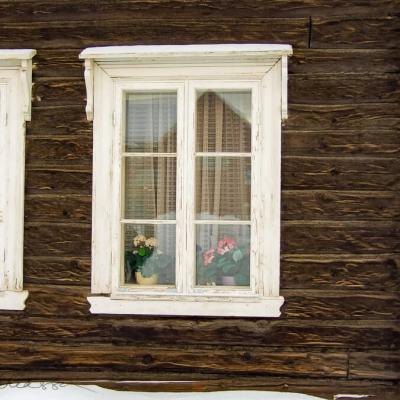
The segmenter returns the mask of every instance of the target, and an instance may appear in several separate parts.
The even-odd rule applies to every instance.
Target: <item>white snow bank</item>
[[[319,398],[302,394],[290,393],[283,393],[264,391],[234,391],[204,392],[200,393],[196,392],[175,393],[165,392],[124,392],[111,390],[92,385],[72,385],[44,382],[37,382],[33,383],[22,383],[7,385],[0,385],[0,400],[97,400],[228,400],[323,400]]]

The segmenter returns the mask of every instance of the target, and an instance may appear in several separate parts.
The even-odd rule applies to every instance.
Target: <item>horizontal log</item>
[[[32,97],[33,97],[33,106],[55,106],[76,105],[80,104],[84,107],[86,96],[86,92],[85,83],[83,77],[83,69],[81,69],[81,77],[79,78],[70,77],[64,78],[55,77],[47,78],[36,78],[34,81]]]
[[[118,21],[107,20],[100,23],[92,19],[80,22],[71,20],[63,22],[3,23],[0,27],[0,46],[11,48],[17,47],[23,42],[25,47],[40,49],[61,48],[76,49],[91,46],[123,45],[148,44],[168,44],[223,43],[253,42],[276,43],[290,43],[297,47],[307,47],[309,18],[283,19],[279,18],[229,19],[214,19],[213,18],[178,20],[174,18],[168,19],[157,19]]]
[[[301,321],[254,319],[206,319],[158,318],[153,316],[144,318],[129,316],[114,318],[84,318],[26,317],[22,318],[8,315],[0,315],[0,338],[5,341],[12,337],[14,341],[29,341],[34,337],[36,342],[46,343],[55,341],[74,344],[97,343],[100,348],[103,343],[112,343],[117,346],[134,345],[184,345],[197,346],[201,345],[236,346],[253,346],[269,348],[290,348],[294,350],[308,348],[342,349],[349,348],[353,350],[395,349],[400,347],[400,330],[395,321],[369,321],[358,323],[347,321]]]
[[[284,220],[346,220],[400,220],[400,200],[395,191],[338,191],[316,190],[312,191],[298,190],[284,190],[282,193],[282,211],[281,218]]]
[[[29,195],[25,197],[25,220],[28,222],[68,222],[91,223],[91,205],[92,201],[91,196],[69,195]]]
[[[379,292],[355,292],[351,290],[335,290],[331,291],[323,290],[290,289],[281,291],[286,300],[282,310],[282,319],[305,319],[310,320],[314,319],[329,320],[394,320],[400,318],[400,300],[396,294],[383,294]],[[26,315],[35,316],[89,316],[89,305],[86,298],[89,293],[90,289],[85,287],[52,285],[25,285],[30,293],[26,307]]]
[[[283,141],[282,150],[282,155],[301,156],[332,156],[340,157],[349,155],[358,156],[390,156],[394,157],[400,155],[400,136],[397,130],[382,131],[378,129],[375,131],[365,131],[361,130],[347,131],[331,131],[307,132],[294,131],[284,130],[282,137]]]
[[[362,157],[358,158],[320,157],[313,157],[287,156],[282,158],[282,188],[287,190],[300,189],[313,189],[318,190],[322,189],[335,190],[397,190],[400,184],[399,175],[400,162],[398,158],[372,158]]]
[[[289,58],[289,74],[329,74],[333,73],[340,74],[371,74],[394,73],[400,72],[400,55],[395,51],[388,49],[296,49],[292,57]]]
[[[347,290],[351,289],[358,290],[383,290],[386,292],[396,292],[400,290],[400,255],[396,256],[391,255],[374,257],[360,256],[329,255],[325,254],[321,256],[282,256],[281,265],[281,289],[306,289]]]
[[[26,163],[32,166],[36,165],[44,167],[45,166],[67,166],[71,165],[88,166],[92,166],[92,155],[93,141],[90,136],[75,136],[69,135],[65,137],[57,136],[54,137],[50,136],[43,137],[33,136],[28,136],[26,143]]]
[[[24,257],[24,283],[66,285],[90,286],[91,278],[91,258],[61,257],[56,257]]]
[[[25,185],[27,194],[43,193],[56,194],[74,194],[91,195],[92,173],[87,170],[66,170],[58,169],[48,170],[37,169],[33,170],[28,168],[26,172],[26,181]]]
[[[349,357],[349,378],[362,378],[373,379],[400,380],[400,356],[397,352],[377,351],[368,353],[358,352],[350,352]]]
[[[400,78],[396,75],[390,74],[380,75],[375,74],[372,80],[369,75],[353,74],[345,77],[341,74],[335,74],[319,76],[314,74],[310,74],[304,75],[289,75],[288,89],[290,101],[294,103],[311,104],[342,104],[392,102],[396,103],[400,102]]]
[[[30,22],[41,21],[63,21],[74,20],[85,21],[130,20],[156,18],[190,18],[203,17],[224,18],[228,17],[245,18],[264,16],[286,18],[316,16],[347,16],[351,15],[364,16],[384,16],[398,11],[394,0],[371,1],[367,4],[363,1],[353,1],[349,4],[339,0],[306,1],[292,0],[281,1],[275,0],[267,2],[261,1],[241,0],[240,3],[230,0],[220,0],[216,3],[211,0],[199,1],[190,1],[184,0],[169,2],[134,0],[121,0],[116,3],[111,0],[92,3],[83,3],[79,0],[57,1],[56,3],[44,0],[33,2],[30,0],[17,2],[7,1],[0,2],[0,21]]]
[[[83,61],[79,60],[80,49],[64,49],[53,49],[49,50],[43,49],[37,54],[35,56],[33,60],[33,79],[35,83],[40,78],[67,77],[82,78],[83,76],[84,68]]]
[[[91,241],[91,229],[90,225],[84,224],[40,224],[30,223],[25,225],[24,252],[25,256],[55,256],[90,257]]]
[[[283,255],[296,254],[340,254],[344,253],[357,254],[374,254],[398,252],[400,248],[400,238],[398,224],[393,223],[379,224],[372,222],[366,225],[354,222],[346,226],[339,226],[330,223],[309,225],[302,223],[294,225],[285,224],[282,229],[282,251]],[[56,256],[89,257],[90,253],[91,226],[87,224],[62,224],[40,223],[26,223],[25,228],[25,256]]]
[[[32,120],[27,123],[27,136],[36,135],[46,135],[50,136],[63,135],[92,135],[92,124],[87,121],[86,117],[84,104],[74,105],[76,106],[42,107],[33,107],[32,112]]]
[[[82,371],[108,369],[127,371],[200,372],[225,374],[232,373],[284,374],[288,376],[307,376],[342,377],[346,376],[347,364],[347,354],[330,352],[287,352],[283,351],[271,352],[260,349],[253,351],[247,349],[221,348],[214,346],[208,348],[194,347],[169,346],[165,348],[152,346],[125,346],[121,347],[105,344],[100,347],[89,343],[84,346],[74,345],[59,345],[55,344],[47,345],[34,342],[19,343],[2,341],[0,345],[0,369],[10,369],[27,370],[37,368],[65,370],[78,369]]]
[[[322,18],[312,17],[311,48],[389,48],[397,49],[400,42],[399,36],[400,18],[388,16],[381,18]]]
[[[364,319],[398,319],[400,316],[400,300],[398,296],[394,294],[389,294],[385,295],[378,293],[369,292],[364,294],[350,291],[346,293],[343,291],[307,291],[303,289],[297,290],[282,290],[282,295],[285,296],[285,303],[282,310],[282,318],[339,319],[349,320]]]
[[[289,117],[286,123],[286,130],[312,131],[331,130],[371,130],[375,132],[382,130],[400,129],[400,114],[398,106],[394,104],[374,104],[322,105],[296,104],[289,102]]]

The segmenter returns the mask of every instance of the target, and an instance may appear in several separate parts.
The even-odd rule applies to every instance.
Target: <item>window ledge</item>
[[[224,301],[220,299],[202,299],[204,298],[182,299],[177,297],[174,301],[168,302],[162,299],[158,300],[144,300],[114,299],[107,296],[90,296],[87,298],[91,306],[90,312],[96,314],[127,314],[150,315],[214,316],[239,317],[279,317],[281,314],[280,309],[284,302],[284,298],[280,296],[274,297],[250,299],[243,300],[230,297]]]
[[[25,310],[25,303],[28,296],[28,291],[2,291],[0,294],[0,310]]]

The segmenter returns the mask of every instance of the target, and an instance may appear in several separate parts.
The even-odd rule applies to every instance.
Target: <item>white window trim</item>
[[[23,290],[23,258],[24,194],[25,159],[25,121],[29,121],[31,117],[32,58],[36,54],[35,50],[29,49],[21,50],[0,50],[0,99],[1,103],[0,122],[0,147],[1,156],[5,163],[1,166],[0,177],[0,310],[23,310],[28,296],[28,291]]]
[[[279,294],[280,224],[280,179],[281,123],[287,116],[287,57],[292,54],[291,46],[280,45],[251,44],[247,45],[136,46],[90,48],[83,51],[79,57],[85,60],[85,79],[87,90],[87,118],[93,121],[94,136],[93,165],[92,278],[92,295],[88,297],[92,313],[225,316],[258,317],[279,317],[284,298]],[[224,291],[217,289],[197,289],[189,291],[187,283],[177,280],[176,291],[132,289],[126,290],[118,285],[120,248],[119,231],[115,226],[119,219],[119,209],[110,205],[120,204],[119,155],[122,122],[122,93],[130,88],[145,87],[147,85],[168,85],[184,91],[186,97],[191,95],[195,87],[212,86],[216,88],[237,86],[250,87],[260,94],[252,97],[259,102],[259,115],[253,115],[252,134],[256,143],[252,157],[252,187],[260,189],[252,193],[252,237],[260,239],[252,244],[253,257],[251,290]],[[183,115],[178,115],[178,124],[184,125],[186,133],[193,124],[194,102],[186,101],[190,106]],[[192,166],[188,159],[193,152],[191,145],[194,138],[192,133],[186,144],[188,150],[179,162]],[[177,276],[188,260],[177,261]],[[188,218],[178,211],[177,218]],[[189,192],[194,188],[185,186]]]

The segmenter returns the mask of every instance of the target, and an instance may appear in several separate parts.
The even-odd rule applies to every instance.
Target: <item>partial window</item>
[[[31,94],[32,58],[35,54],[35,50],[0,50],[0,201],[0,310],[20,310],[24,309],[28,292],[23,290],[23,246],[24,192],[25,136],[25,121],[30,120],[31,110]]]
[[[291,54],[291,47],[284,45],[206,45],[202,46],[141,46],[86,49],[81,55],[85,62],[85,76],[88,94],[87,112],[89,120],[94,118],[92,293],[89,299],[93,313],[171,314],[180,315],[260,316],[277,317],[284,300],[279,294],[280,214],[280,132],[282,120],[286,115],[287,56]]]

